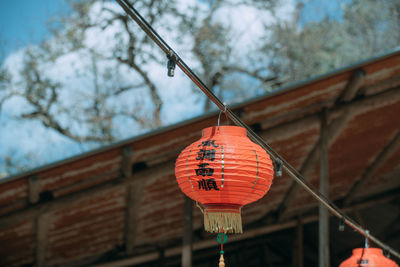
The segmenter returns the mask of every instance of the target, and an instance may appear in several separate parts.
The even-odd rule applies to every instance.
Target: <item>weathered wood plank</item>
[[[192,243],[193,215],[193,202],[190,198],[186,197],[185,196],[184,211],[184,226],[183,237],[182,258],[182,267],[192,267]]]
[[[398,130],[394,137],[390,141],[379,153],[375,159],[369,167],[365,171],[360,178],[356,180],[352,187],[349,190],[344,199],[344,205],[346,206],[350,204],[357,196],[357,194],[365,184],[367,182],[374,176],[379,169],[390,157],[390,156],[400,148],[400,131]]]
[[[48,213],[44,213],[39,215],[36,220],[36,263],[38,267],[41,267],[46,265],[46,259],[48,240],[49,217]]]
[[[127,191],[127,201],[125,227],[125,233],[126,253],[129,255],[133,254],[134,251],[136,234],[138,213],[140,205],[140,201],[142,196],[144,187],[143,183],[137,181],[128,185],[126,189]]]
[[[301,217],[297,217],[297,223],[295,232],[295,236],[293,244],[294,249],[293,250],[293,257],[292,266],[295,267],[303,267],[304,265],[304,228],[303,223]]]
[[[331,122],[327,128],[327,144],[329,148],[333,142],[334,142],[345,127],[347,123],[351,118],[354,112],[351,105],[345,105],[343,108],[342,113],[340,117],[336,118]],[[354,97],[362,84],[362,80],[364,76],[359,72],[361,71],[356,71],[350,78],[346,86],[342,95],[344,96],[343,98],[346,102],[350,102],[350,97]],[[309,154],[299,172],[306,178],[312,171],[317,161],[320,154],[321,139],[319,139]],[[290,203],[295,197],[301,187],[293,180],[290,186],[277,210],[277,221],[281,220],[283,215],[287,209]]]
[[[366,74],[364,70],[362,69],[358,69],[353,72],[353,73],[350,78],[349,81],[346,86],[341,97],[339,98],[339,102],[348,102],[352,100],[357,94],[357,93],[361,87],[364,80],[364,78]]]
[[[29,202],[33,204],[38,202],[40,198],[39,193],[40,195],[40,186],[38,177],[35,175],[28,177],[28,194]]]

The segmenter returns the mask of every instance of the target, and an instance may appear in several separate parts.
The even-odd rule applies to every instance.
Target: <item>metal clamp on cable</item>
[[[366,233],[365,240],[365,248],[369,248],[369,230],[366,230],[365,233]]]
[[[170,77],[174,77],[174,72],[176,65],[177,57],[175,53],[171,50],[170,49],[168,56],[167,54],[168,61],[167,65],[168,71],[168,76]]]
[[[226,114],[225,115],[226,117],[227,105],[224,101],[223,106],[224,104],[224,110],[221,109],[219,113],[217,125],[219,130],[220,123],[220,119],[222,112]],[[228,118],[227,116],[226,118]]]
[[[281,177],[282,175],[282,167],[283,163],[281,159],[277,158],[276,158],[274,162],[274,166],[275,172],[277,177]]]

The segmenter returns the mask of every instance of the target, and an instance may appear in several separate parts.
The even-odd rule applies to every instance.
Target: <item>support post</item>
[[[193,203],[191,199],[185,196],[184,205],[184,233],[183,237],[182,258],[182,267],[192,267],[192,226],[193,220],[192,222],[193,216]]]
[[[328,197],[329,191],[329,182],[328,155],[328,151],[327,128],[327,113],[325,108],[322,113],[321,120],[321,131],[320,170],[320,191],[324,196]],[[327,209],[321,204],[319,206],[319,267],[330,267],[329,242],[329,213]]]
[[[135,183],[130,184],[126,187],[127,193],[127,197],[126,202],[127,200],[125,227],[125,232],[126,254],[131,256],[134,252],[134,250],[137,232],[136,230],[137,226],[137,219],[138,211],[140,207],[140,202],[143,190],[143,184],[137,182],[133,182]]]
[[[125,251],[127,255],[132,255],[134,252],[135,241],[136,237],[137,217],[138,212],[143,189],[143,183],[138,181],[134,181],[126,186],[126,202],[125,225],[125,231],[124,235],[125,241]],[[123,157],[121,169],[121,173],[122,177],[126,180],[132,179],[132,156],[133,152],[130,146],[123,149]]]
[[[30,176],[28,179],[28,195],[29,201],[32,205],[33,204],[37,203],[40,199],[40,185],[39,180],[37,176]]]
[[[296,230],[295,228],[296,236],[294,245],[293,262],[293,267],[303,267],[304,265],[304,261],[303,236],[303,222],[300,216],[297,220]]]
[[[39,215],[36,219],[36,266],[40,267],[45,266],[46,260],[47,248],[48,238],[49,216],[47,213],[46,213]]]

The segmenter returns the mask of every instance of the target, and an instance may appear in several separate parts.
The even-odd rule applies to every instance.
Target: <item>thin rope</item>
[[[293,167],[285,160],[248,126],[226,105],[210,90],[192,70],[158,34],[151,26],[127,0],[116,0],[130,17],[134,20],[151,39],[168,55],[175,55],[176,59],[176,63],[179,67],[203,92],[207,97],[237,125],[246,129],[250,138],[264,149],[271,157],[275,161],[279,160],[282,161],[282,167],[289,175],[318,201],[322,204],[334,215],[340,219],[343,219],[346,224],[377,245],[400,259],[400,253],[390,247],[372,235],[349,217],[340,211],[338,207],[325,196],[322,194]]]
[[[204,216],[204,209],[199,205],[198,201],[196,201],[196,205],[199,209]]]

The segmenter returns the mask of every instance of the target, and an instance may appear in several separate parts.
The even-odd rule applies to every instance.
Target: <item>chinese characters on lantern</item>
[[[219,147],[219,144],[215,144],[215,140],[206,140],[201,143],[198,147],[202,147],[197,153],[196,160],[201,160],[214,161],[216,152],[215,148]],[[199,189],[208,191],[209,190],[219,190],[214,178],[210,178],[206,179],[204,178],[198,181]],[[209,167],[209,163],[201,163],[197,165],[200,168],[195,169],[196,175],[204,177],[208,176],[212,176],[214,173],[214,168]]]
[[[358,261],[357,259],[357,264],[368,264],[369,263],[368,259],[359,259]]]
[[[206,163],[202,163],[197,165],[200,168],[196,169],[195,170],[197,176],[198,176],[202,175],[203,177],[208,176],[212,176],[214,171],[212,168],[206,167],[210,164]]]
[[[203,189],[207,191],[212,189],[217,190],[219,190],[219,188],[218,188],[214,178],[209,178],[211,179],[203,179],[198,181],[199,187],[199,189]]]

